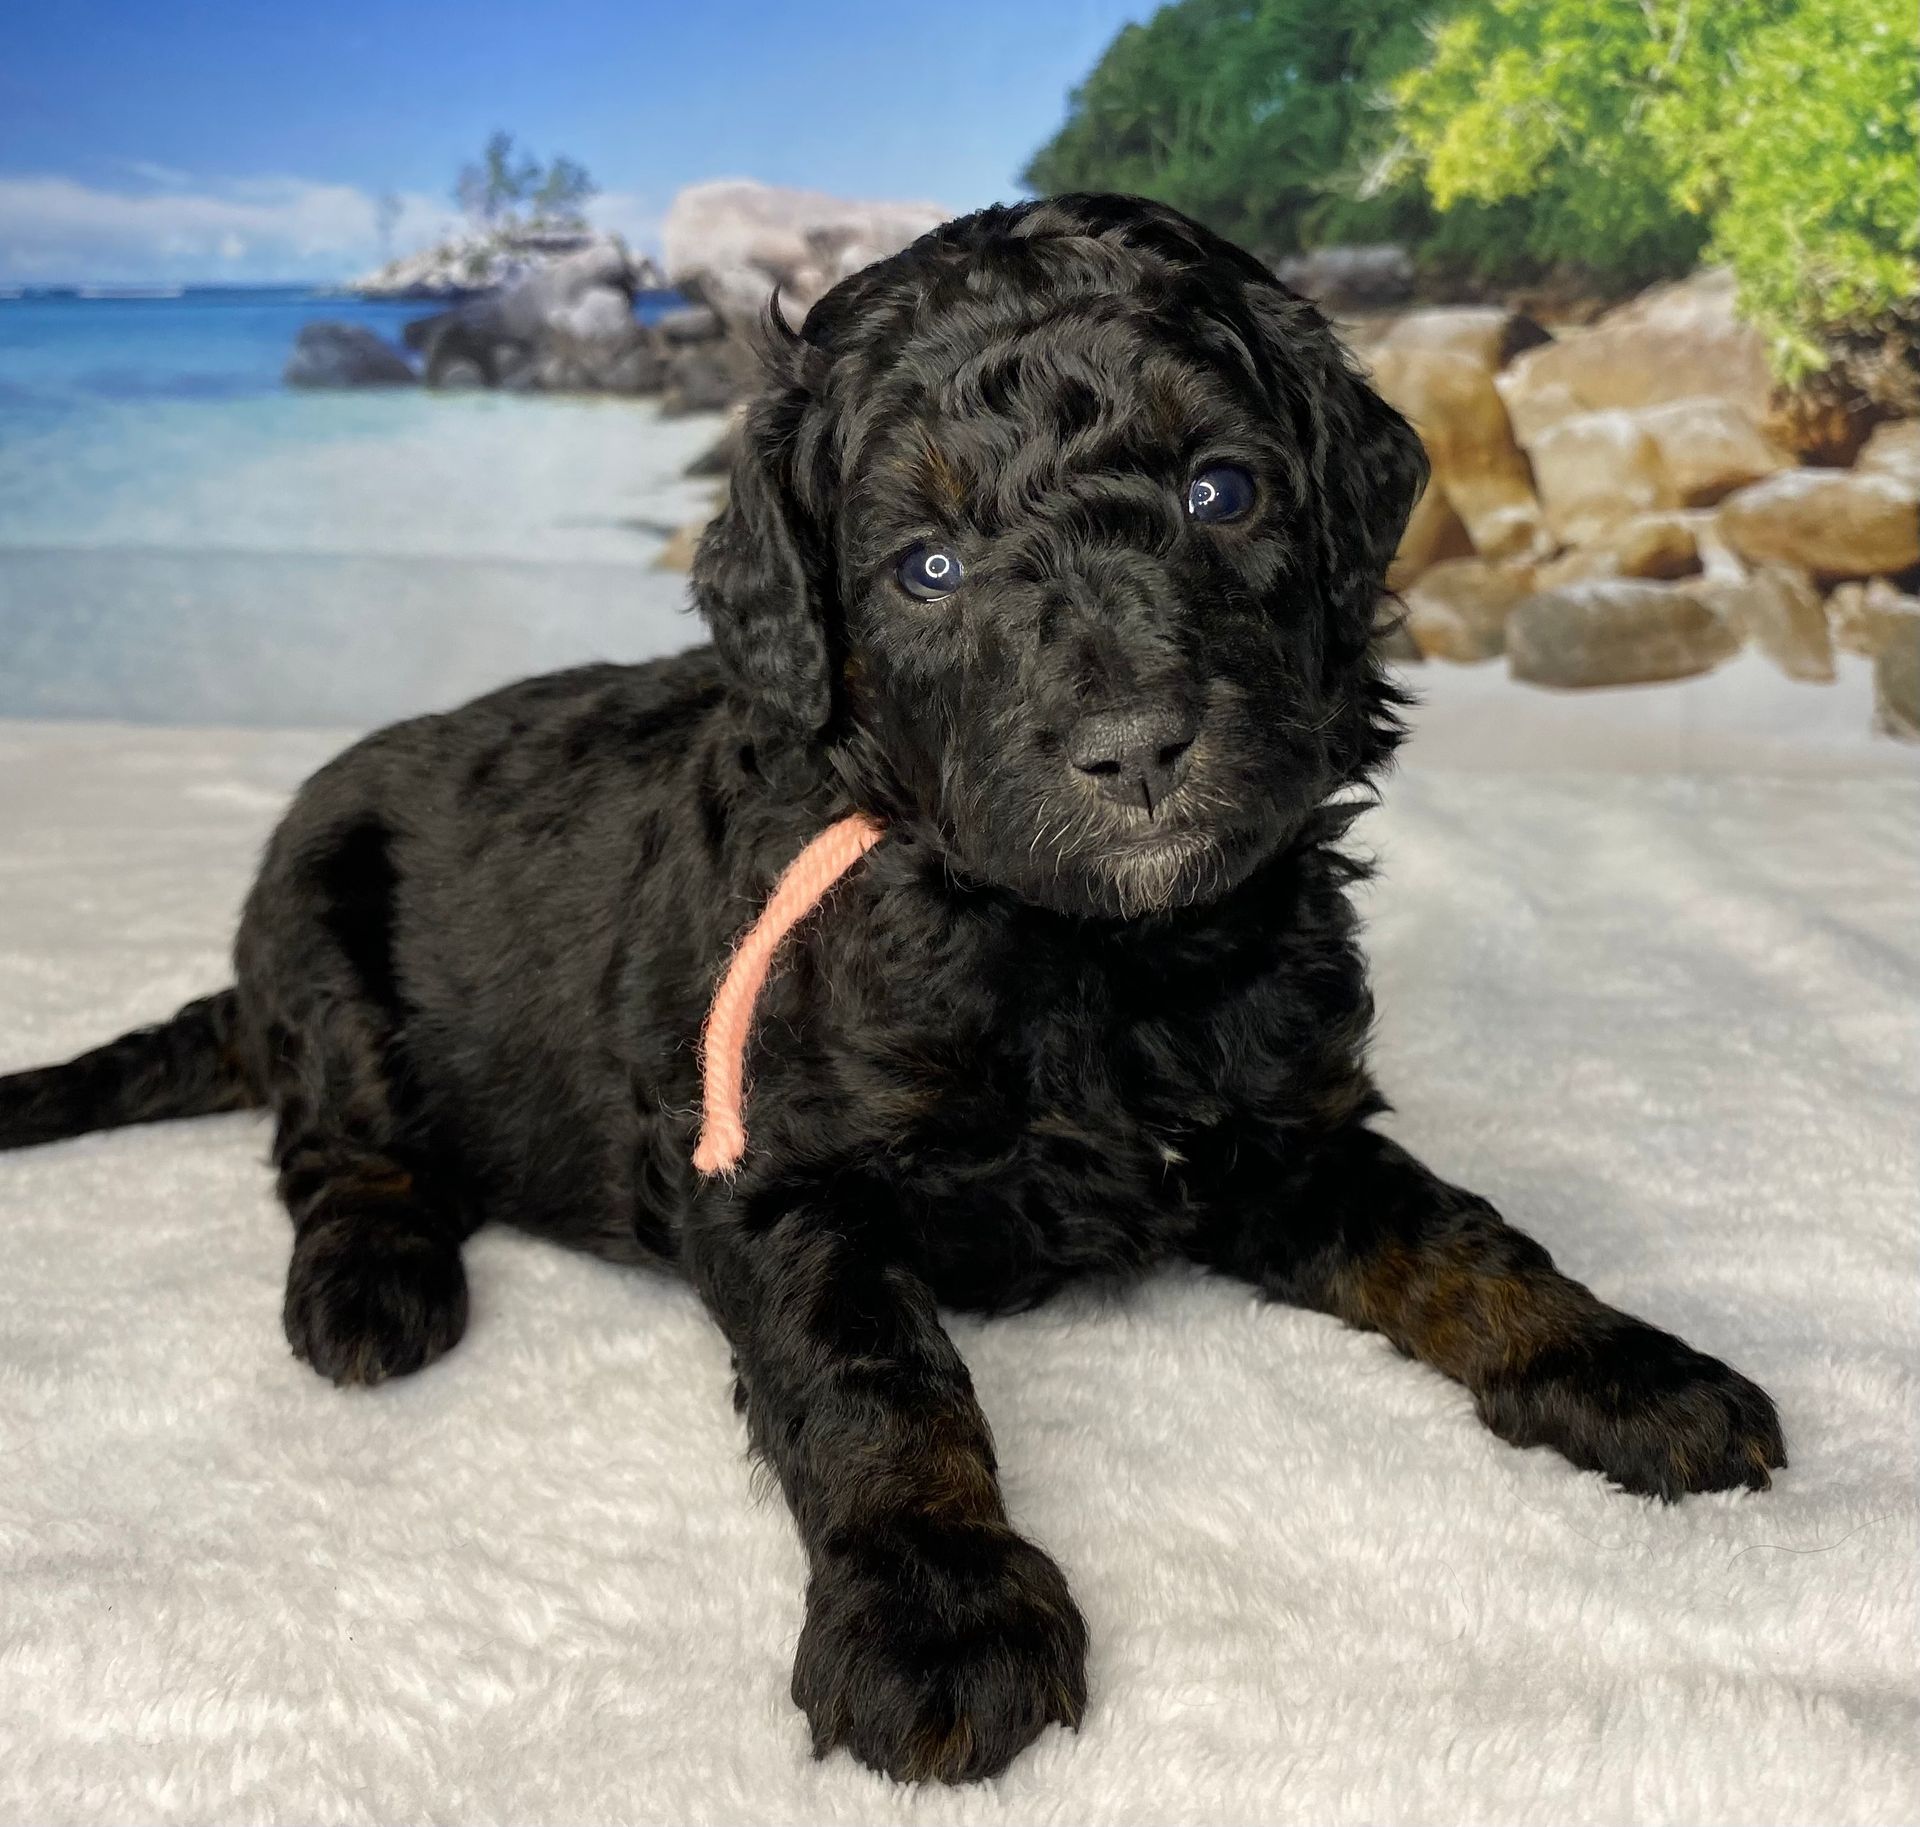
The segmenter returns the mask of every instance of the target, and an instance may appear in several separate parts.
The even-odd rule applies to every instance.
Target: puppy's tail
[[[190,1003],[166,1022],[125,1035],[66,1063],[0,1077],[0,1149],[23,1147],[94,1131],[151,1121],[257,1107],[265,1100],[240,1060],[237,1046],[238,994],[230,989]]]

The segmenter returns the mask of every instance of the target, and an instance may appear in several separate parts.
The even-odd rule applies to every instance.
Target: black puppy
[[[240,925],[237,986],[70,1064],[0,1081],[0,1143],[23,1144],[112,1124],[267,1104],[294,1242],[284,1321],[296,1352],[338,1383],[375,1383],[438,1358],[466,1323],[461,1241],[490,1219],[689,1276],[731,1341],[750,1435],[790,1500],[812,1570],[792,1687],[815,1738],[903,1778],[984,1778],[1085,1703],[1085,1629],[1057,1566],[1009,1525],[988,1428],[937,1309],[1026,1307],[1071,1279],[1185,1257],[1385,1336],[1470,1389],[1488,1426],[1648,1494],[1765,1486],[1784,1449],[1767,1396],[1721,1363],[1602,1303],[1479,1198],[1442,1182],[1367,1125],[1385,1107],[1363,1063],[1372,1008],[1338,841],[1398,731],[1369,635],[1384,572],[1426,471],[1414,434],[1358,377],[1323,318],[1244,254],[1165,207],[1085,195],[971,215],[839,285],[781,345],[693,579],[714,645],[640,668],[596,667],[527,683],[367,738],[308,782],[274,838]],[[748,1153],[737,1175],[702,1181],[691,1168],[700,1024],[731,947],[784,865],[829,821],[857,808],[889,833],[791,942],[753,1029]]]

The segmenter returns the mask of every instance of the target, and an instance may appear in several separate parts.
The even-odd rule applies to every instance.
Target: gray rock
[[[672,414],[725,410],[743,396],[753,383],[753,362],[743,347],[731,339],[725,342],[682,345],[666,352],[662,411]]]
[[[466,319],[457,313],[447,313],[431,319],[408,324],[403,333],[409,345],[421,354],[425,381],[432,387],[465,387],[504,384],[529,385],[534,353],[527,344],[497,337],[485,323]]]
[[[1768,565],[1737,581],[1704,580],[1693,588],[1700,599],[1725,618],[1747,643],[1767,655],[1788,677],[1813,682],[1833,682],[1836,674],[1826,607],[1806,574],[1784,566]]]
[[[1881,732],[1904,740],[1920,741],[1920,621],[1907,620],[1895,626],[1874,660],[1876,726]]]
[[[1739,651],[1740,639],[1733,627],[1690,589],[1672,584],[1616,580],[1575,584],[1529,597],[1506,618],[1505,639],[1510,671],[1515,678],[1542,685],[1573,688],[1643,683],[1682,678],[1710,670]]]
[[[1868,657],[1876,656],[1895,636],[1902,623],[1920,624],[1920,598],[1897,589],[1889,580],[1877,578],[1864,583],[1848,582],[1836,587],[1827,600],[1826,608],[1833,641],[1842,650]]]
[[[610,285],[595,285],[585,288],[577,298],[552,310],[544,327],[549,332],[585,342],[627,339],[636,325],[630,295]]]
[[[303,388],[406,386],[415,384],[418,378],[403,354],[366,327],[326,320],[302,326],[282,378],[288,386]]]
[[[629,283],[633,274],[626,252],[617,242],[594,242],[523,277],[499,291],[407,325],[406,342],[422,353],[429,384],[492,385],[520,391],[648,393],[657,390],[665,377],[658,339],[634,318]]]
[[[606,392],[632,396],[650,395],[660,391],[664,383],[666,365],[664,355],[656,339],[643,336],[630,343],[624,351],[606,360],[599,371],[599,387]]]

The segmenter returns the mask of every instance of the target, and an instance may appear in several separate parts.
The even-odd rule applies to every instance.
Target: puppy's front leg
[[[931,1292],[882,1241],[899,1223],[863,1209],[864,1191],[846,1184],[745,1196],[715,1193],[688,1234],[696,1280],[733,1344],[751,1437],[785,1490],[810,1562],[807,1610],[793,1674],[792,1695],[811,1721],[816,1755],[842,1744],[863,1762],[899,1779],[961,1782],[995,1775],[1051,1721],[1077,1726],[1085,1703],[1085,1626],[1056,1564],[1011,1529],[997,1484],[992,1440],[964,1363],[940,1324]]]
[[[1489,1428],[1517,1446],[1547,1445],[1631,1491],[1673,1500],[1686,1493],[1740,1487],[1763,1490],[1786,1457],[1774,1406],[1762,1390],[1723,1363],[1604,1303],[1556,1269],[1546,1249],[1505,1223],[1486,1201],[1444,1182],[1397,1145],[1358,1125],[1277,1149],[1262,1172],[1260,1148],[1243,1149],[1217,1192],[1195,1252],[1205,1261],[1257,1283],[1273,1297],[1334,1314],[1353,1325],[1379,1331],[1404,1351],[1465,1384]]]

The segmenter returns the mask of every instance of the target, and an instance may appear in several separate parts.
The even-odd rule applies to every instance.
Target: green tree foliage
[[[1650,101],[1672,87],[1678,65],[1688,57],[1710,58],[1709,34],[1692,23],[1685,0],[1468,0],[1434,31],[1428,59],[1394,85],[1399,143],[1444,213],[1465,204],[1481,206],[1494,233],[1479,247],[1468,233],[1461,251],[1495,274],[1516,262],[1579,267],[1605,280],[1630,283],[1686,267],[1705,243],[1707,226],[1676,201],[1673,171],[1664,148],[1646,129]],[[1727,21],[1772,0],[1701,0],[1698,11]]]
[[[513,134],[498,129],[487,139],[480,161],[463,166],[454,194],[462,209],[476,224],[490,229],[518,224],[523,207],[532,222],[567,225],[579,223],[584,206],[597,189],[583,165],[563,155],[546,164],[516,152]]]
[[[1920,174],[1914,123],[1920,20],[1910,0],[1457,0],[1421,64],[1393,85],[1400,151],[1442,212],[1442,234],[1454,210],[1474,209],[1456,243],[1478,267],[1498,277],[1518,260],[1575,266],[1605,281],[1633,282],[1682,269],[1703,252],[1735,267],[1744,308],[1772,334],[1777,364],[1789,375],[1818,365],[1820,328],[1883,311],[1919,290]]]
[[[1661,127],[1683,172],[1676,194],[1713,221],[1711,253],[1734,266],[1746,312],[1772,334],[1777,365],[1789,375],[1807,371],[1824,359],[1817,332],[1827,326],[1867,324],[1891,310],[1920,308],[1920,143],[1916,134],[1916,106],[1920,101],[1920,15],[1910,0],[1829,0],[1798,5],[1754,35],[1741,52],[1734,82],[1715,86],[1703,74]]]
[[[1331,240],[1405,236],[1422,227],[1427,209],[1416,185],[1370,183],[1370,167],[1384,137],[1384,85],[1425,51],[1421,7],[1402,0],[1182,0],[1121,32],[1071,100],[1069,117],[1057,135],[1033,157],[1022,180],[1039,191],[1116,190],[1157,197],[1270,256]]]

